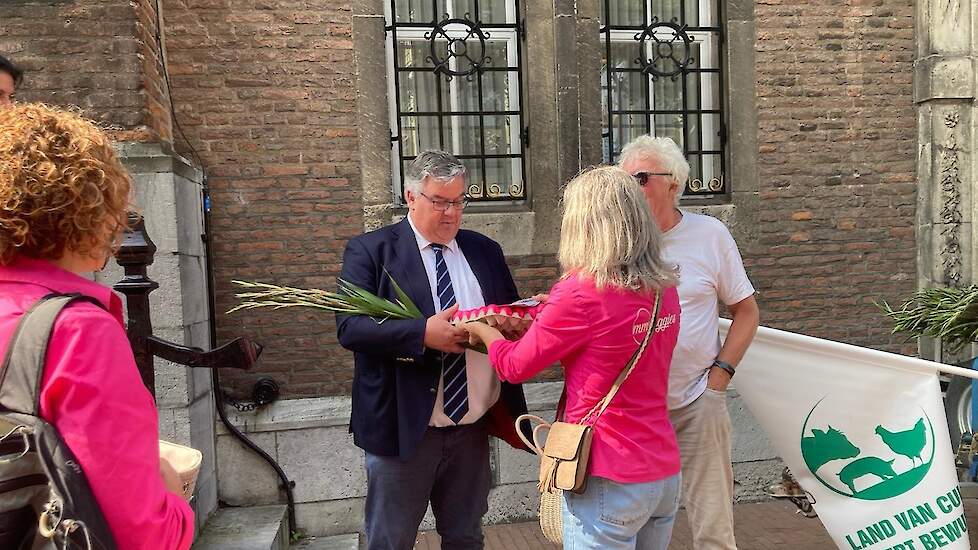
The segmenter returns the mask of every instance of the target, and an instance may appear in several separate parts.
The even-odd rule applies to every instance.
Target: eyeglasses
[[[643,172],[638,172],[632,175],[636,180],[640,186],[645,186],[647,183],[649,178],[653,176],[666,176],[670,177],[674,176],[670,173],[653,172],[649,172],[641,171]]]
[[[429,201],[430,201],[434,210],[442,212],[447,211],[450,207],[454,207],[460,210],[464,210],[470,202],[470,198],[467,196],[455,201],[449,201],[437,199],[433,199],[424,193],[419,191],[420,195],[424,197]]]

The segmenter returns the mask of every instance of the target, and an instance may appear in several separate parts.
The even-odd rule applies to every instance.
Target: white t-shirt
[[[688,405],[706,390],[709,367],[721,349],[719,334],[719,299],[728,305],[737,303],[753,295],[755,291],[749,280],[734,239],[724,224],[713,217],[683,211],[681,221],[664,235],[664,256],[667,261],[679,265],[680,273],[679,295],[681,308],[680,330],[670,370],[669,409],[674,410]]]

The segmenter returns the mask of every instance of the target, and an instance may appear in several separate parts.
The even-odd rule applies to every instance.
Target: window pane
[[[426,60],[430,53],[430,49],[429,42],[418,40],[399,40],[397,46],[398,66],[404,68],[428,67],[431,63]],[[444,48],[443,42],[440,46],[440,50]]]
[[[700,116],[701,134],[702,143],[700,150],[705,151],[716,151],[720,149],[720,142],[721,120],[719,115],[709,114],[704,114]]]
[[[510,96],[509,81],[510,75],[502,72],[488,72],[479,77],[474,77],[471,81],[463,78],[454,79],[452,84],[458,99],[458,105],[456,110],[469,112],[476,111],[488,112],[501,111],[510,109]],[[482,83],[482,104],[479,103],[479,84],[480,78]]]
[[[507,16],[507,2],[504,0],[478,0],[478,17],[483,25],[500,24],[504,24],[511,22]],[[449,0],[453,10],[452,14],[454,18],[466,18],[473,21],[476,21],[476,0]]]
[[[487,191],[490,196],[511,196],[515,190],[518,196],[522,194],[520,189],[512,189],[514,183],[519,183],[521,178],[518,169],[518,159],[502,158],[488,158],[486,161],[486,177]]]
[[[484,196],[484,186],[481,160],[477,158],[461,159],[466,168],[466,179],[467,193],[474,198],[479,198]]]
[[[647,78],[641,72],[612,72],[612,108],[616,110],[642,110],[646,109]],[[602,96],[602,103],[607,104],[607,83],[603,82],[604,92]]]
[[[485,154],[508,154],[513,153],[513,146],[515,142],[512,135],[511,123],[510,121],[511,117],[495,115],[487,115],[483,117],[485,133]]]
[[[678,22],[680,19],[680,0],[651,0],[652,9],[650,14],[657,17],[660,22],[668,22],[675,18]],[[694,12],[698,3],[697,0],[686,0],[687,10],[688,15],[691,7]]]
[[[519,107],[511,102],[511,98],[516,99],[518,93],[511,93],[510,84],[511,75],[515,82],[516,77],[515,73],[503,72],[487,72],[482,75],[483,87],[483,110],[488,111],[499,111],[514,110]]]
[[[688,158],[691,168],[690,175],[685,196],[693,196],[707,194],[713,194],[726,192],[721,169],[721,155],[707,155],[689,154]]]
[[[622,147],[633,139],[648,132],[647,125],[647,120],[645,115],[612,115],[614,144],[615,150],[620,151]]]
[[[435,18],[433,8],[433,4],[432,0],[396,0],[395,5],[397,23],[422,23],[433,22]]]
[[[658,137],[669,137],[682,149],[684,149],[683,130],[683,116],[679,114],[672,114],[670,115],[657,115],[654,117],[655,125],[655,130],[654,135]]]
[[[414,156],[423,151],[431,149],[441,149],[442,147],[438,123],[438,117],[432,116],[403,116],[401,120],[402,154],[406,156]],[[446,136],[450,140],[450,135]]]
[[[635,68],[639,67],[635,60],[639,54],[639,46],[637,41],[629,40],[630,41],[613,42],[611,48],[611,61],[613,69],[622,69]],[[607,54],[605,49],[602,49],[602,53]]]
[[[687,110],[701,110],[701,86],[700,75],[696,73],[689,73],[682,79],[685,83],[686,89],[685,101]]]
[[[456,155],[480,155],[480,125],[478,116],[452,116],[450,117],[444,117],[446,134],[452,137],[446,140],[450,146],[447,150]]]
[[[663,78],[658,78],[653,83],[653,106],[655,110],[682,110],[681,79]]]
[[[606,16],[604,8],[600,15],[602,24],[609,23],[612,25],[640,25],[644,26],[645,16],[645,0],[607,0],[606,4],[608,22],[603,21]]]
[[[487,67],[496,67],[503,68],[515,65],[510,63],[509,51],[510,42],[502,40],[490,40],[486,42],[486,55],[490,58],[486,64]],[[491,34],[497,36],[502,35],[502,32],[498,31]],[[511,52],[513,56],[515,62],[515,52]],[[477,38],[473,38],[470,40],[477,40]]]
[[[447,109],[447,98],[440,87],[443,80],[438,79],[433,72],[402,72],[399,76],[399,92],[400,108],[402,112],[435,112]],[[438,103],[441,96],[442,102]]]

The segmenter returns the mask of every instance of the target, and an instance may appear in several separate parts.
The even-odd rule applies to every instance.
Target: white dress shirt
[[[468,402],[469,410],[458,424],[470,424],[479,420],[498,399],[500,394],[500,382],[486,355],[472,350],[465,350]],[[480,286],[457,242],[454,238],[443,248],[443,255],[452,283],[452,287],[460,310],[478,308],[486,305]],[[408,214],[408,221],[414,233],[429,282],[433,302],[436,312],[441,310],[437,289],[435,255],[430,241],[421,235]],[[440,376],[436,399],[429,426],[443,427],[456,425],[444,412],[444,379]]]

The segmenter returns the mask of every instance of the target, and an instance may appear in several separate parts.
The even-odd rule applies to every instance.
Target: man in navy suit
[[[438,151],[421,152],[408,169],[404,194],[410,211],[403,221],[351,239],[346,247],[341,278],[383,298],[396,299],[391,276],[427,317],[419,320],[388,320],[381,322],[366,316],[338,315],[338,337],[342,346],[354,352],[355,364],[350,428],[356,445],[364,450],[368,484],[364,526],[369,550],[414,548],[417,530],[430,501],[444,549],[483,549],[481,518],[485,513],[491,480],[488,435],[496,435],[523,449],[513,429],[514,418],[527,410],[521,386],[500,383],[486,355],[461,347],[468,334],[449,322],[456,310],[512,302],[519,297],[499,244],[481,234],[460,229],[462,212],[467,204],[464,164],[450,154]]]

